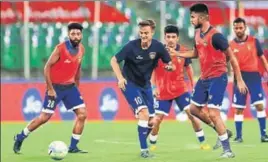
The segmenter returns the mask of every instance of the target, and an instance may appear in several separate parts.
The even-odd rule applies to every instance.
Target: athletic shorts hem
[[[221,110],[221,106],[218,106],[214,104],[208,104],[207,107],[210,108],[217,109]]]
[[[41,111],[42,112],[50,114],[53,114],[54,112],[54,110],[47,109],[43,108]]]
[[[237,108],[242,108],[242,109],[246,108],[246,105],[242,105],[234,104],[233,102],[232,107]]]
[[[75,110],[81,108],[85,108],[86,106],[84,103],[79,105],[72,107],[74,108],[68,109],[71,110]]]
[[[258,100],[260,101],[256,101],[251,104],[251,106],[255,106],[259,104],[265,105],[264,104],[264,100]]]
[[[198,103],[193,100],[191,100],[191,103],[195,105],[200,107],[201,105],[202,107],[206,105],[204,104],[200,104]]]
[[[169,116],[169,114],[163,111],[159,110],[155,110],[155,113],[158,114],[162,114],[166,116]]]

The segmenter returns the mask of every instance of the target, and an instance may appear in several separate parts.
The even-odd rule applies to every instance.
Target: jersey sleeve
[[[263,55],[263,51],[260,43],[258,39],[255,39],[255,43],[258,57],[259,56],[262,56]]]
[[[128,43],[124,46],[123,47],[115,56],[117,60],[118,64],[119,63],[124,60],[126,59],[127,55],[131,50],[130,43]]]
[[[170,56],[168,52],[162,43],[159,44],[160,52],[160,57],[163,62],[166,63],[170,62],[171,60]]]
[[[189,66],[192,62],[190,58],[186,58],[185,61],[184,65],[185,67]]]
[[[220,33],[217,33],[213,35],[212,38],[212,43],[213,47],[217,50],[225,51],[229,46],[227,39]]]

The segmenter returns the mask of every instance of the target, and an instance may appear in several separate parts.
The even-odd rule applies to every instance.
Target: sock
[[[196,136],[197,136],[200,143],[203,143],[205,140],[204,132],[201,128],[201,130],[196,132]]]
[[[70,148],[77,148],[77,145],[80,139],[81,135],[77,134],[72,134]]]
[[[257,117],[259,122],[260,132],[261,136],[265,136],[266,134],[266,114],[265,110],[261,111],[257,111]]]
[[[151,145],[152,144],[156,144],[157,142],[158,135],[154,135],[150,134],[149,137]]]
[[[141,150],[141,151],[146,150],[148,149],[147,142],[146,138],[147,140],[148,125],[148,121],[140,120],[138,122],[138,133],[139,139]]]
[[[20,134],[17,135],[17,140],[22,141],[30,134],[30,132],[27,127],[23,129]]]
[[[244,116],[242,115],[237,115],[235,114],[234,118],[235,122],[236,132],[236,137],[238,138],[242,138],[242,126],[244,118]]]
[[[221,140],[222,146],[224,151],[231,151],[230,145],[227,132],[225,133],[224,134],[219,136],[220,142]]]

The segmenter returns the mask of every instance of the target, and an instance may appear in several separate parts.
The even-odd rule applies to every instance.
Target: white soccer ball
[[[68,151],[68,148],[66,144],[64,142],[60,141],[52,141],[54,142],[50,143],[48,150],[48,153],[52,159],[56,160],[60,160],[65,159],[63,158],[67,155]]]

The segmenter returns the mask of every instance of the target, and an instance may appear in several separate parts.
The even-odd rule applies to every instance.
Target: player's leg
[[[148,123],[149,119],[149,113],[148,108],[141,93],[141,88],[128,81],[126,88],[123,92],[123,89],[122,92],[124,95],[127,101],[132,108],[135,113],[138,120],[138,136],[140,145],[141,153],[141,157],[144,158],[148,158],[152,156],[149,154],[147,142]]]
[[[222,76],[216,78],[210,79],[209,98],[207,107],[208,107],[209,114],[210,118],[214,124],[220,140],[222,144],[223,150],[221,157],[226,158],[232,158],[235,156],[232,151],[230,145],[227,130],[225,126],[224,122],[221,117],[220,113],[221,113],[220,109],[221,109],[222,102],[224,97],[224,95],[227,85],[228,80],[227,79],[227,74],[223,74]]]
[[[236,136],[234,140],[235,141],[239,143],[243,142],[242,133],[242,129],[244,117],[243,113],[245,108],[246,108],[246,103],[247,93],[245,94],[241,94],[238,89],[234,82],[233,95],[233,102],[232,107],[236,109],[234,118],[236,130]]]
[[[189,93],[188,92],[183,94],[182,95],[175,99],[176,103],[180,109],[181,111],[185,111],[187,115],[189,120],[190,120],[197,137],[199,142],[200,142],[200,148],[204,150],[206,150],[210,149],[210,147],[209,145],[205,143],[205,137],[203,129],[202,129],[200,121],[194,116],[190,113],[190,99],[191,97]]]
[[[80,93],[78,89],[74,84],[73,86],[65,90],[65,97],[63,98],[63,102],[67,110],[73,110],[76,116],[75,122],[74,123],[74,127],[73,127],[71,139],[69,147],[69,153],[87,153],[87,151],[81,150],[77,147],[78,142],[79,143],[82,133],[84,129],[84,126],[87,116],[86,106]]]
[[[261,75],[260,77],[259,73],[253,73],[254,77],[247,78],[248,80],[248,84],[247,84],[251,98],[251,104],[256,107],[257,113],[257,117],[259,124],[261,140],[261,142],[268,142],[268,137],[266,133],[266,113],[264,107],[264,95],[261,80]]]
[[[156,114],[154,118],[154,126],[151,133],[150,134],[149,138],[150,142],[150,144],[152,144],[150,148],[152,151],[156,149],[156,145],[158,137],[159,129],[160,129],[160,125],[162,122],[164,118],[164,116],[168,116],[172,103],[173,100],[156,100],[154,104],[155,112]]]
[[[206,105],[208,98],[208,93],[207,91],[208,83],[203,80],[199,79],[195,86],[192,96],[191,100],[190,109],[191,114],[199,119],[203,122],[215,129],[214,125],[210,119],[208,113],[207,113],[201,109]]]
[[[49,97],[46,93],[43,105],[43,108],[39,116],[33,119],[19,134],[15,135],[14,139],[15,141],[13,146],[13,150],[15,153],[19,153],[21,149],[22,144],[25,138],[27,138],[31,132],[32,132],[44,124],[50,119],[53,114],[57,104],[60,100],[62,96],[61,97],[61,92],[56,90],[57,95],[57,99]]]

